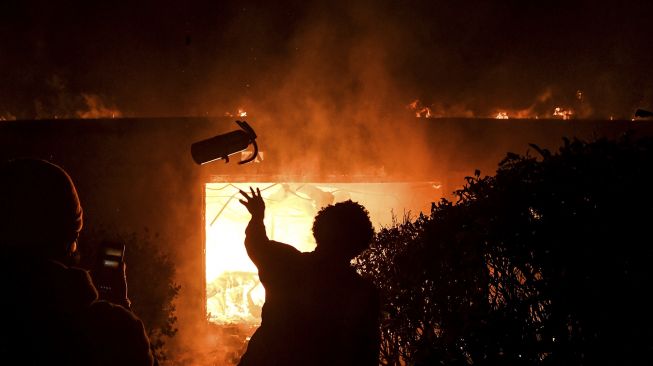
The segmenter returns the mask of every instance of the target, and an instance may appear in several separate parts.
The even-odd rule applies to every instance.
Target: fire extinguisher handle
[[[255,140],[257,137],[256,133],[255,132],[251,126],[245,121],[239,121],[237,120],[236,122],[249,136],[251,140]]]
[[[254,151],[251,156],[246,159],[239,162],[238,164],[244,164],[252,161],[257,157],[258,153],[258,146],[256,142],[256,140],[252,140],[252,144],[254,148]]]
[[[256,141],[257,136],[255,132],[251,126],[245,121],[238,121],[237,119],[236,123],[240,126],[242,130],[246,132],[254,148],[254,151],[251,156],[246,159],[239,162],[238,164],[244,164],[253,161],[257,157],[258,153],[258,147]]]

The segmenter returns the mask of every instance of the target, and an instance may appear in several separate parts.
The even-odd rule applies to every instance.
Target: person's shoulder
[[[120,337],[126,342],[143,342],[147,337],[143,324],[139,318],[134,315],[134,313],[121,306],[103,300],[99,300],[92,303],[83,316],[84,318],[85,326],[90,334],[94,334],[99,338],[107,338]]]
[[[88,317],[90,322],[101,323],[105,329],[110,328],[120,328],[131,327],[142,328],[142,322],[133,313],[122,306],[118,305],[102,300],[98,300],[91,304],[86,315]]]
[[[266,249],[265,256],[260,257],[256,263],[259,270],[259,278],[264,285],[269,287],[275,284],[284,285],[289,276],[293,276],[292,273],[296,273],[299,267],[302,262],[301,257],[302,253],[291,245],[271,240]]]
[[[274,245],[278,250],[283,251],[289,253],[297,253],[297,254],[301,253],[300,251],[291,245],[284,243],[272,240],[269,242]]]
[[[99,360],[103,360],[102,365],[107,364],[152,365],[153,361],[149,341],[142,322],[130,311],[121,306],[102,300],[94,302],[89,308],[84,317],[85,332],[93,355]]]
[[[269,245],[270,253],[272,256],[270,259],[277,261],[285,259],[286,260],[292,260],[300,258],[302,254],[299,250],[292,246],[288,244],[280,242],[274,241],[270,241],[270,247]]]

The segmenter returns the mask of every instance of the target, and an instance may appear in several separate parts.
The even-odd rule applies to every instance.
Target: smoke
[[[234,66],[228,67],[230,73],[242,71],[241,78],[249,86],[247,92],[236,97],[217,95],[214,100],[231,100],[233,105],[243,106],[261,137],[262,148],[274,150],[267,156],[284,162],[284,175],[316,175],[333,174],[378,175],[380,171],[408,156],[424,156],[423,148],[414,116],[405,109],[409,94],[399,88],[393,59],[404,33],[382,9],[331,4],[315,6],[298,22],[281,50],[273,50],[274,55],[264,57],[267,61],[260,70],[239,70]],[[212,109],[209,114],[221,114],[223,105]],[[403,161],[407,170],[411,163]],[[235,20],[234,28],[242,24]]]
[[[7,112],[5,113],[0,114],[0,121],[9,121],[16,120],[16,117],[10,113]]]
[[[312,99],[338,110],[348,97],[373,92],[362,100],[368,102],[380,93],[370,86],[388,87],[383,107],[397,111],[417,98],[444,116],[492,116],[497,109],[526,110],[547,88],[553,92],[547,115],[556,107],[571,107],[577,90],[582,90],[593,106],[580,114],[589,118],[629,118],[636,107],[652,108],[653,77],[648,67],[653,61],[649,48],[647,19],[633,14],[650,14],[652,4],[641,0],[624,5],[589,3],[452,2],[333,1],[325,4],[287,0],[276,3],[202,0],[165,4],[149,1],[120,4],[100,2],[71,9],[45,1],[29,0],[1,9],[2,23],[0,109],[22,119],[58,116],[79,110],[66,105],[83,103],[83,94],[101,96],[107,108],[118,108],[124,116],[146,117],[200,115],[221,115],[238,107],[241,100],[251,101],[246,107],[259,109],[258,117],[270,103],[261,103],[279,91],[290,91],[289,82],[300,84],[295,89],[299,94],[283,96],[301,99]],[[382,78],[377,84],[372,80],[373,74]],[[58,99],[63,90],[68,97]]]
[[[81,94],[85,104],[85,108],[82,109],[75,112],[76,116],[83,119],[112,118],[118,118],[122,116],[122,113],[117,109],[115,107],[107,106],[100,96],[92,94]]]
[[[20,110],[15,114],[10,111],[0,115],[0,120],[33,119],[70,119],[77,118],[86,119],[109,118],[118,118],[122,116],[122,112],[107,98],[97,94],[82,92],[76,92],[69,87],[69,82],[57,74],[54,74],[47,77],[44,81],[39,94],[26,108]]]

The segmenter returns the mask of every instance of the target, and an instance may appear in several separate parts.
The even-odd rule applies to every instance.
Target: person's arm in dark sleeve
[[[246,234],[245,245],[248,255],[257,267],[260,267],[261,261],[266,258],[265,253],[270,245],[270,241],[267,236],[264,224],[265,204],[263,200],[259,189],[257,188],[256,192],[250,187],[251,196],[241,190],[240,193],[243,197],[240,201],[247,209],[251,215],[250,221],[246,229]]]
[[[262,263],[260,262],[266,258],[266,251],[269,251],[271,244],[269,238],[267,237],[266,230],[263,220],[264,220],[264,214],[252,214],[252,218],[250,220],[246,229],[245,245],[248,255],[257,267]]]
[[[271,271],[272,273],[279,272],[278,267],[288,263],[294,255],[299,254],[299,251],[289,245],[269,240],[264,224],[265,204],[263,200],[259,189],[255,191],[250,188],[250,194],[240,191],[244,198],[241,202],[248,210],[252,216],[246,230],[245,247],[250,258],[259,270],[259,276],[266,277],[266,273]]]

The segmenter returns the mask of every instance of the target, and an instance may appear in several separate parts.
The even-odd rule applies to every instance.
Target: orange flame
[[[419,118],[429,118],[434,117],[430,108],[426,106],[423,106],[419,100],[414,100],[414,101],[408,104],[407,108],[415,113],[416,117]]]
[[[560,118],[564,120],[569,120],[574,115],[573,111],[569,108],[566,109],[561,107],[556,107],[554,110],[553,116],[556,117]]]
[[[508,113],[506,112],[499,112],[495,117],[495,119],[509,119]]]
[[[225,112],[224,116],[225,115],[227,117],[231,117],[240,118],[247,117],[248,115],[246,111],[242,108],[238,108],[236,113],[229,112]]]

